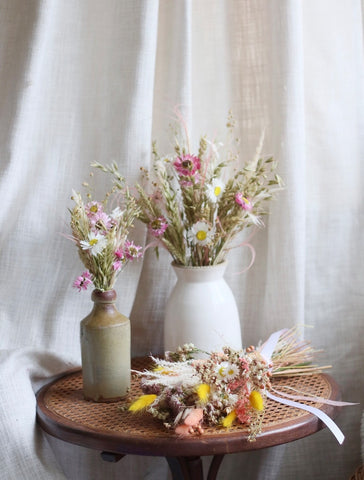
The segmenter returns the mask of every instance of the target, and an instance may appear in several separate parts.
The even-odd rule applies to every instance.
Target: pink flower
[[[117,259],[113,264],[113,269],[117,271],[118,270],[119,270],[125,265],[126,259],[124,252],[120,247],[119,249],[115,251],[115,256]]]
[[[115,251],[115,256],[120,260],[124,260],[125,258],[124,252],[122,248],[120,248]]]
[[[233,392],[236,390],[241,389],[242,385],[243,387],[246,382],[246,379],[243,378],[229,382],[228,386],[230,391]]]
[[[241,397],[238,401],[235,406],[235,411],[239,420],[242,424],[247,423],[247,425],[250,421],[251,416],[250,413],[250,408],[249,397]]]
[[[239,358],[240,363],[241,367],[244,371],[249,371],[249,365],[248,361],[244,358]]]
[[[200,159],[196,156],[187,154],[177,158],[174,162],[174,166],[176,169],[179,175],[192,177],[200,170],[201,164]]]
[[[103,211],[103,207],[102,203],[95,201],[91,201],[85,205],[86,214],[89,219],[90,223],[92,229],[96,231],[106,231],[110,229],[115,223],[111,217]]]
[[[166,220],[163,216],[157,218],[150,222],[149,226],[148,224],[149,230],[150,232],[153,236],[158,237],[162,236],[166,230],[168,226],[168,224]]]
[[[236,192],[235,199],[236,203],[242,207],[242,209],[243,209],[247,211],[251,211],[253,207],[252,203],[248,198],[244,196],[242,192],[238,192],[237,194]]]
[[[184,424],[190,426],[194,427],[200,424],[203,418],[203,409],[201,408],[195,408],[190,411],[184,420]]]
[[[89,217],[90,223],[92,228],[98,231],[106,231],[113,227],[115,224],[109,215],[108,215],[104,212],[100,211],[94,215]]]
[[[125,263],[126,262],[120,261],[115,261],[112,266],[115,271],[117,271],[121,269]]]
[[[88,203],[85,206],[86,213],[89,218],[94,216],[102,212],[103,211],[103,207],[101,203],[96,201],[92,201]]]
[[[175,429],[175,433],[181,436],[184,436],[195,433],[203,433],[203,430],[201,426],[201,423],[203,419],[203,408],[192,408],[188,413],[185,418],[183,423],[178,425]]]
[[[125,244],[124,252],[125,256],[128,260],[132,260],[140,258],[143,254],[141,246],[135,245],[133,241],[126,241]]]
[[[90,271],[86,271],[81,274],[83,275],[78,276],[74,282],[73,285],[74,288],[78,288],[79,291],[83,290],[87,290],[88,287],[91,283],[92,285],[91,274],[88,272]]]

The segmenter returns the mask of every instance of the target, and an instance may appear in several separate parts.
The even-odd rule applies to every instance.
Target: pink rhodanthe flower
[[[168,224],[166,220],[163,216],[157,218],[152,221],[151,222],[148,227],[150,232],[153,236],[158,237],[162,236],[166,230],[168,226]]]
[[[142,246],[135,245],[133,241],[126,241],[125,243],[124,252],[125,256],[128,260],[132,260],[140,258],[143,255],[142,250]]]
[[[119,249],[115,251],[115,256],[117,259],[113,264],[113,269],[117,271],[118,270],[119,270],[125,265],[126,259],[123,249],[119,248]]]
[[[186,176],[193,176],[200,170],[201,164],[200,159],[196,156],[187,154],[177,158],[174,162],[174,166],[176,169],[179,175]]]
[[[125,255],[123,250],[124,249],[120,248],[115,251],[115,255],[119,260],[123,260],[125,259]]]
[[[85,205],[85,209],[86,213],[89,218],[94,216],[104,211],[101,203],[96,201],[91,201]]]
[[[237,194],[236,192],[235,199],[236,203],[240,205],[242,208],[243,209],[247,211],[251,211],[253,207],[252,203],[248,198],[244,196],[242,192],[238,192]]]
[[[89,272],[90,271],[85,271],[81,275],[77,277],[73,284],[73,287],[78,289],[79,291],[83,290],[87,290],[88,286],[91,284],[92,284],[91,276]]]
[[[97,231],[106,231],[110,229],[115,223],[111,217],[107,214],[104,212],[100,211],[94,215],[89,217],[90,223],[93,229]]]

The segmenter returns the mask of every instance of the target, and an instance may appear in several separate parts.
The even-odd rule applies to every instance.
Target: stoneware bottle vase
[[[116,294],[114,290],[104,291],[94,290],[91,297],[94,303],[91,313],[81,321],[80,332],[83,385],[83,394],[86,399],[101,402],[116,401],[125,396],[130,388],[131,352],[130,320],[116,310],[115,306]]]
[[[172,263],[172,266],[177,277],[177,282],[172,291],[167,302],[164,327],[164,346],[166,351],[174,351],[185,343],[192,343],[198,348],[207,352],[216,351],[221,351],[224,346],[229,346],[235,349],[242,349],[242,341],[239,314],[234,296],[224,277],[227,263],[226,261],[217,265],[196,267],[182,266]]]

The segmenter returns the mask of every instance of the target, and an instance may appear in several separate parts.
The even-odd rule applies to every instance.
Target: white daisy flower
[[[99,254],[103,251],[107,244],[107,240],[105,236],[104,236],[99,233],[93,233],[93,232],[88,235],[88,240],[86,241],[80,241],[81,248],[84,250],[90,250],[91,254],[95,256]]]
[[[228,362],[220,362],[216,367],[216,373],[219,379],[222,380],[226,380],[226,373],[228,365]]]
[[[211,184],[207,185],[207,194],[209,198],[212,202],[216,203],[221,196],[224,190],[225,186],[225,184],[219,179],[213,179]]]
[[[219,379],[222,380],[229,381],[233,379],[238,375],[239,371],[237,365],[227,362],[221,362],[216,368],[216,372]]]
[[[239,369],[237,365],[230,363],[229,363],[226,369],[226,379],[229,381],[234,379],[239,373]]]
[[[211,243],[214,234],[213,230],[209,224],[203,221],[197,221],[191,228],[188,233],[188,237],[190,242],[194,244],[205,245]]]

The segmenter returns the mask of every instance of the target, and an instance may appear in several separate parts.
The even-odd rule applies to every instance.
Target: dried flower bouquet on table
[[[250,347],[245,350],[235,351],[226,347],[223,352],[207,354],[206,359],[195,360],[193,356],[198,350],[193,344],[185,345],[176,352],[167,352],[164,359],[154,358],[155,369],[142,372],[134,372],[141,377],[141,385],[144,395],[135,400],[129,407],[130,412],[146,411],[163,422],[166,427],[174,429],[179,435],[202,434],[204,425],[227,428],[236,422],[248,426],[250,431],[249,439],[253,440],[260,431],[267,397],[272,388],[271,377],[286,375],[304,375],[318,373],[329,367],[311,364],[316,352],[306,341],[299,340],[295,329],[277,332],[260,348]]]
[[[128,237],[135,219],[139,215],[140,211],[133,196],[131,196],[128,189],[125,185],[124,179],[120,177],[119,188],[114,188],[106,194],[104,200],[100,202],[93,199],[91,193],[87,192],[87,200],[85,204],[81,194],[74,191],[72,196],[75,206],[70,210],[72,234],[70,238],[76,245],[80,258],[86,269],[75,281],[73,286],[79,290],[86,290],[89,285],[93,284],[95,288],[101,291],[106,291],[112,289],[119,274],[129,261],[142,257],[142,247],[136,244]],[[113,207],[108,211],[108,207],[117,201],[117,206]]]
[[[261,158],[262,139],[254,159],[241,168],[237,168],[238,161],[237,140],[233,140],[234,121],[230,116],[227,124],[229,139],[225,144],[201,136],[197,151],[191,150],[189,137],[185,128],[182,135],[178,130],[174,133],[175,137],[174,154],[159,155],[155,142],[153,146],[153,161],[151,173],[142,168],[143,179],[141,183],[136,185],[137,193],[137,202],[141,210],[140,220],[146,224],[150,233],[155,239],[155,245],[165,247],[178,265],[201,266],[218,264],[224,260],[228,251],[233,247],[232,242],[243,229],[252,225],[263,226],[262,218],[267,212],[266,203],[280,187],[282,182],[279,176],[275,173],[276,165],[272,158]],[[93,166],[112,174],[119,185],[120,176],[117,165],[104,166],[96,162]]]

